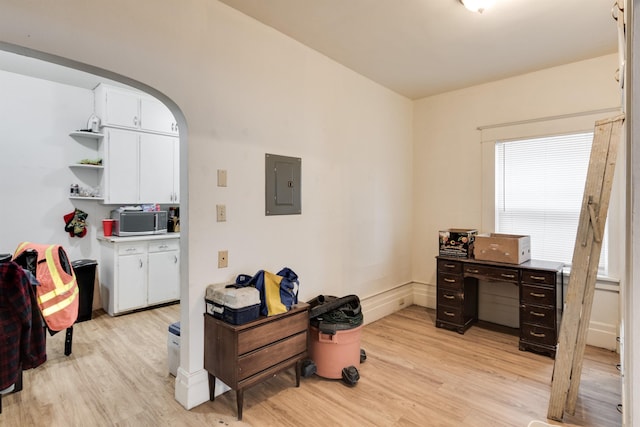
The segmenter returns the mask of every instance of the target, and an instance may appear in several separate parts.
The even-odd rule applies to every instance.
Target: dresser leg
[[[240,390],[236,390],[237,410],[238,416],[238,420],[242,420],[243,399],[243,389],[238,389]]]
[[[216,379],[213,375],[209,373],[208,377],[209,379],[209,393],[210,401],[214,401],[215,399],[215,387]]]
[[[296,387],[299,387],[300,385],[300,381],[302,366],[302,360],[298,360],[296,363],[295,369],[296,375]]]

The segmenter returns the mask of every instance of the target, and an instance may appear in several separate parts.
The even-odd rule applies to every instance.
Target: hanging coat
[[[37,293],[38,306],[47,325],[51,331],[60,331],[72,326],[77,319],[78,314],[79,292],[74,271],[63,248],[59,245],[36,244],[28,242],[22,242],[14,254],[14,259],[27,250],[35,250],[38,254],[37,258],[36,277],[40,285],[36,287]]]

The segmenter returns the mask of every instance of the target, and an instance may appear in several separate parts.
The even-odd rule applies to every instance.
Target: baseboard
[[[360,300],[364,317],[364,324],[373,322],[413,304],[414,304],[413,282],[410,282],[386,291],[367,297],[361,297]]]
[[[185,409],[189,410],[209,400],[209,395],[208,372],[204,369],[191,373],[188,372],[179,367],[177,373],[175,384],[175,398]],[[216,390],[223,388],[218,386],[218,383],[216,383]]]

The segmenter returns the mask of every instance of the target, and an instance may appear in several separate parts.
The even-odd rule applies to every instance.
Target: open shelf
[[[72,164],[68,166],[70,167],[68,168],[90,169],[99,170],[104,169],[104,166],[100,165],[82,164]]]
[[[82,137],[98,139],[103,137],[105,135],[101,133],[100,133],[84,131],[74,131],[69,134],[69,135],[73,137]]]

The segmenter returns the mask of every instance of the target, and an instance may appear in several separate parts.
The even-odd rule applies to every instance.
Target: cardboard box
[[[514,264],[520,264],[531,259],[530,250],[530,236],[524,235],[516,235],[492,233],[488,235],[478,235],[475,240],[475,248],[474,253],[476,259],[481,260],[491,261]]]
[[[469,258],[473,257],[474,249],[474,241],[478,232],[474,229],[459,229],[453,228],[439,232],[439,256],[445,256],[463,258]]]

